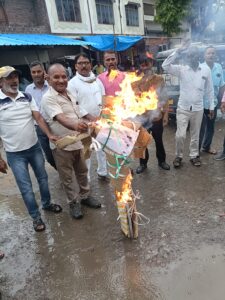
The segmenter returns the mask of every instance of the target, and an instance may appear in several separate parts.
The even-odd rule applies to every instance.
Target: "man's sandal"
[[[217,151],[215,150],[210,150],[212,149],[206,150],[207,149],[202,149],[202,153],[203,152],[214,155],[218,154],[217,153]]]
[[[44,231],[46,227],[45,224],[41,218],[40,217],[36,219],[33,221],[33,226],[35,231],[38,232]]]
[[[199,157],[195,157],[195,158],[190,159],[190,161],[193,165],[194,166],[198,167],[201,166],[201,162]]]
[[[173,162],[174,169],[175,168],[180,168],[182,165],[182,158],[178,157],[176,157]]]
[[[62,211],[62,207],[61,206],[57,204],[52,203],[47,207],[43,207],[43,210],[55,213],[60,213]]]

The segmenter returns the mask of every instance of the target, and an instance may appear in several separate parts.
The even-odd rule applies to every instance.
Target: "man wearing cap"
[[[53,143],[58,138],[52,134],[39,112],[35,102],[31,95],[19,91],[19,71],[9,66],[0,68],[0,77],[2,85],[2,89],[0,91],[0,136],[2,139],[8,163],[13,173],[20,191],[25,204],[30,215],[33,219],[34,231],[41,231],[45,230],[45,225],[41,218],[41,215],[33,192],[31,179],[28,169],[28,165],[31,165],[38,182],[41,198],[42,208],[47,211],[58,213],[62,210],[61,206],[56,204],[51,203],[51,199],[48,184],[48,177],[44,165],[44,160],[43,156],[34,127],[34,119]],[[6,164],[0,156],[0,159],[2,168],[6,173]]]
[[[44,67],[42,63],[38,61],[35,61],[30,64],[30,71],[32,79],[33,79],[33,83],[32,83],[26,87],[25,92],[30,94],[34,99],[39,110],[40,111],[41,106],[41,102],[43,95],[47,92],[49,87],[47,82],[45,79],[45,72]],[[50,165],[56,169],[56,166],[52,152],[49,145],[49,140],[47,136],[36,123],[35,126],[39,142],[44,152],[46,159]]]

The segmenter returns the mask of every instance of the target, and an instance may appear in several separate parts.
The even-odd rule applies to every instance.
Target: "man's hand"
[[[5,175],[7,172],[8,167],[6,162],[1,158],[0,159],[0,172],[4,173]]]
[[[180,47],[178,48],[177,52],[182,53],[180,52],[184,51],[189,48],[191,44],[191,40],[189,39],[184,39],[182,42]]]
[[[78,121],[77,121],[74,127],[74,130],[81,132],[87,132],[88,128],[88,126],[87,122],[83,121],[85,120],[80,120]]]
[[[221,102],[221,107],[220,108],[222,113],[225,113],[225,102]]]
[[[163,126],[167,126],[168,124],[168,113],[164,113],[163,118]]]
[[[209,110],[209,118],[212,119],[213,119],[214,115],[214,110]]]
[[[98,120],[98,117],[95,117],[90,114],[88,114],[83,117],[84,118],[88,120],[88,121],[95,122]]]
[[[49,135],[48,137],[51,142],[54,143],[61,138],[58,136],[53,135]]]

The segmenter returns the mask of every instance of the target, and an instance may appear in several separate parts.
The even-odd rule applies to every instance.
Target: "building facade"
[[[103,34],[115,34],[120,35],[124,34],[129,35],[144,35],[143,8],[142,0],[126,1],[128,0],[45,0],[50,24],[51,32],[55,34],[60,34],[75,37],[82,35]]]

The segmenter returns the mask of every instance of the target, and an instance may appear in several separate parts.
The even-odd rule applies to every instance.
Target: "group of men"
[[[48,179],[44,164],[43,151],[47,161],[58,172],[67,197],[71,216],[77,220],[83,217],[82,204],[94,208],[101,208],[101,203],[90,195],[90,175],[91,165],[90,160],[85,160],[83,152],[83,146],[81,142],[77,142],[62,149],[57,148],[55,142],[62,136],[73,135],[77,132],[87,132],[89,122],[94,122],[100,117],[103,95],[115,96],[121,89],[120,85],[125,77],[125,73],[118,70],[116,53],[112,51],[104,52],[104,65],[107,70],[96,77],[93,72],[90,57],[83,53],[76,56],[74,63],[76,74],[70,81],[64,65],[54,64],[49,67],[46,74],[43,65],[39,62],[33,62],[30,66],[30,70],[33,81],[24,92],[19,91],[19,80],[20,72],[12,67],[8,66],[0,68],[1,89],[0,94],[0,134],[6,154],[8,164],[13,173],[28,211],[33,220],[34,231],[45,231],[45,224],[42,219],[33,191],[28,166],[31,165],[38,182],[43,210],[59,214],[62,210],[60,205],[52,203],[48,185]],[[189,122],[191,138],[190,147],[190,156],[193,166],[200,166],[200,150],[213,154],[216,152],[211,149],[217,102],[217,98],[224,85],[222,70],[219,64],[215,64],[215,49],[211,47],[207,48],[205,54],[205,64],[199,64],[199,51],[195,48],[185,49],[184,45],[165,60],[162,66],[164,70],[179,77],[180,81],[180,96],[177,111],[176,156],[173,164],[176,169],[182,166],[184,143]],[[159,167],[167,171],[171,169],[166,160],[166,154],[163,142],[163,128],[168,122],[168,98],[165,92],[165,86],[163,80],[158,93],[159,102],[157,110],[146,115],[143,124],[152,135],[156,145],[156,155]],[[139,88],[142,93],[141,86],[151,78],[152,72],[153,59],[144,54],[140,58],[140,68],[139,73],[142,77]],[[106,158],[105,153],[99,149],[96,153],[98,165],[97,173],[100,180],[108,182]],[[186,49],[187,53],[187,65],[175,65],[174,61]],[[149,156],[147,149],[145,159],[141,159],[136,173],[140,174],[146,169]],[[7,165],[0,155],[0,171],[7,172]],[[109,77],[112,70],[117,70],[113,80]],[[225,159],[225,145],[224,152],[216,158]],[[222,109],[225,110],[225,96],[222,101]],[[74,182],[74,174],[79,187],[78,191]]]
[[[182,164],[184,147],[184,143],[188,126],[190,123],[190,160],[193,165],[198,167],[201,166],[200,151],[216,155],[216,151],[211,148],[211,145],[214,133],[214,127],[216,116],[219,96],[224,93],[225,81],[224,83],[222,66],[215,62],[216,58],[216,52],[214,47],[212,46],[207,47],[204,54],[205,62],[200,65],[200,53],[197,47],[190,47],[187,42],[174,52],[163,62],[162,67],[166,72],[176,76],[179,78],[180,86],[180,93],[176,115],[177,124],[176,139],[176,156],[173,162],[174,168],[180,168]],[[184,54],[185,52],[187,63],[184,65],[175,64],[175,61]],[[223,153],[219,153],[215,158],[217,160],[221,160],[225,159],[225,146]],[[221,109],[224,111],[224,107],[225,95],[222,99]]]

